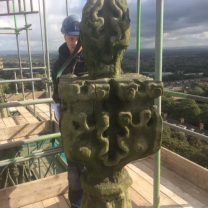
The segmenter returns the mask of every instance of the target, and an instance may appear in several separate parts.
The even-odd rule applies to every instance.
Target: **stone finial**
[[[81,25],[81,39],[89,75],[91,78],[110,77],[118,77],[121,73],[121,62],[123,58],[124,53],[126,49],[129,45],[130,39],[130,25],[129,12],[128,7],[127,0],[88,0],[83,10],[82,20]]]
[[[130,23],[127,0],[88,0],[83,10],[81,26],[81,39],[85,58],[89,76],[78,77],[69,75],[61,76],[59,84],[59,92],[62,106],[61,113],[60,130],[62,134],[64,149],[69,159],[85,166],[85,170],[81,177],[82,181],[83,195],[81,208],[132,208],[131,201],[128,195],[128,189],[132,182],[124,166],[130,162],[137,159],[143,158],[158,151],[161,145],[162,120],[154,104],[154,99],[162,95],[163,91],[163,86],[161,82],[155,82],[151,79],[145,76],[138,74],[121,74],[121,63],[124,53],[130,42]]]

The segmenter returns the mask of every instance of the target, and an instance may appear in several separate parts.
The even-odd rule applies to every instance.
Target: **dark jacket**
[[[58,94],[58,87],[59,79],[57,79],[57,74],[59,70],[60,70],[62,66],[71,55],[66,43],[63,43],[59,48],[59,56],[52,69],[52,73],[53,89],[54,87],[53,94],[53,98],[55,102],[60,102]],[[80,76],[86,73],[86,69],[83,55],[84,54],[80,53],[76,55],[75,59],[73,59],[73,60],[69,66],[63,73],[64,74],[72,73],[78,76]]]

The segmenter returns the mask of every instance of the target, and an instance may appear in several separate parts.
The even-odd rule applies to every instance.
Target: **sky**
[[[194,47],[208,47],[208,0],[164,0],[165,4],[164,9],[164,47],[167,48]],[[48,39],[50,51],[56,51],[59,46],[64,41],[63,36],[60,31],[61,24],[66,15],[66,0],[45,0],[46,4]],[[141,35],[141,48],[154,48],[155,42],[155,4],[156,0],[141,0],[142,4]],[[28,15],[27,20],[28,24],[32,24],[31,30],[29,32],[30,46],[32,51],[40,51],[42,48],[41,43],[40,22],[38,14]],[[131,23],[131,41],[130,48],[132,49],[136,48],[136,28],[137,6],[137,0],[128,0]],[[8,35],[0,34],[0,51],[5,50],[16,50],[16,40],[15,35]],[[86,2],[86,0],[68,0],[69,4],[68,10],[69,14],[78,14],[81,18],[82,9]],[[14,27],[14,19],[12,16],[8,17],[0,17],[0,28],[5,27]],[[26,41],[26,33],[22,31],[19,36],[20,44],[20,49],[25,50],[27,46]],[[16,16],[17,26],[21,28],[24,26],[24,16]],[[6,12],[6,7],[5,2],[0,1],[0,14]],[[38,1],[42,2],[42,0],[34,0],[34,10],[38,10]],[[29,9],[29,5],[26,5],[27,9]],[[0,32],[5,32],[5,30],[1,30]],[[25,0],[29,3],[31,1]]]

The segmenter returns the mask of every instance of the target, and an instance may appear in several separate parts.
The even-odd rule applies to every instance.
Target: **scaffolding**
[[[45,135],[37,138],[26,140],[20,142],[16,142],[4,144],[0,146],[1,154],[4,154],[9,151],[9,155],[12,158],[6,159],[0,161],[0,176],[1,174],[0,183],[0,189],[5,188],[12,185],[16,185],[33,180],[44,178],[50,175],[54,175],[60,173],[63,169],[63,165],[65,172],[67,167],[65,160],[61,160],[61,155],[63,153],[63,149],[59,142],[56,142],[56,146],[53,145],[55,141],[60,139],[60,133],[54,133],[52,134]],[[62,164],[60,167],[60,160]],[[7,153],[6,156],[8,157]]]
[[[6,84],[15,83],[15,91],[17,95],[20,93],[22,94],[22,99],[14,102],[9,102],[5,99],[1,100],[0,105],[0,112],[7,111],[8,108],[13,107],[33,105],[33,112],[36,117],[36,104],[48,104],[50,109],[50,123],[53,127],[51,105],[52,101],[51,94],[51,85],[50,62],[48,42],[48,32],[46,14],[46,5],[45,0],[0,0],[1,8],[4,8],[4,12],[0,11],[0,17],[13,18],[14,25],[7,27],[0,27],[0,35],[14,36],[16,43],[16,53],[18,62],[18,66],[6,68],[3,64],[3,58],[0,59],[0,70],[4,73],[8,72],[13,73],[13,79],[0,79],[0,87]],[[58,134],[46,135],[36,139],[34,141],[30,139],[29,143],[25,142],[20,144],[13,142],[8,147],[4,145],[0,145],[2,151],[6,149],[14,153],[13,158],[7,160],[1,161],[0,166],[1,171],[0,174],[1,176],[5,175],[6,179],[5,183],[2,187],[6,187],[9,185],[17,185],[20,181],[14,178],[11,173],[20,171],[18,164],[23,164],[23,170],[20,170],[27,180],[31,180],[30,176],[34,175],[34,168],[32,168],[36,162],[37,170],[36,179],[39,178],[46,177],[51,167],[56,175],[56,165],[54,162],[63,150],[61,146],[46,151],[43,147],[44,141],[51,143],[50,141],[60,137],[59,132]],[[41,47],[43,62],[40,66],[33,66],[30,34],[32,30],[33,26],[29,21],[29,15],[31,16],[39,22]],[[41,99],[35,96],[35,82],[45,82],[45,91],[46,97]],[[21,50],[21,40],[20,42],[21,35],[26,35],[26,47],[27,65],[23,66]],[[45,156],[51,156],[56,159],[51,161],[45,173],[41,173],[40,162]],[[25,83],[31,84],[32,99],[26,99],[25,94]],[[19,150],[13,149],[11,148],[18,147],[25,150],[28,154],[22,156],[24,157],[19,157]],[[34,75],[37,70],[44,72],[44,78],[36,78]],[[19,26],[18,23],[19,18],[23,18],[23,26]],[[29,73],[29,77],[25,77],[26,72]],[[68,0],[66,0],[66,9],[68,6]],[[31,152],[30,144],[34,147]],[[68,15],[68,9],[66,11],[66,15]],[[2,96],[6,97],[2,91]],[[19,88],[18,83],[22,86]],[[1,116],[6,117],[6,114],[5,114]]]
[[[17,83],[20,82],[21,84],[21,92],[25,101],[25,89],[24,82],[31,82],[33,101],[35,98],[35,90],[34,81],[45,81],[46,84],[47,94],[49,98],[51,93],[51,88],[49,84],[50,76],[50,67],[48,51],[47,38],[47,29],[45,17],[46,16],[45,5],[45,0],[38,0],[38,10],[34,10],[34,0],[27,1],[25,0],[1,0],[0,2],[5,3],[1,6],[7,10],[0,14],[0,16],[13,16],[14,20],[14,27],[0,27],[0,35],[6,34],[9,35],[15,35],[16,40],[18,63],[19,66],[15,68],[3,68],[3,71],[13,71],[14,80],[2,80],[0,84],[14,82],[15,84],[16,93],[18,94],[19,91]],[[41,41],[43,56],[43,66],[35,67],[35,69],[44,70],[46,76],[44,80],[38,79],[34,79],[34,68],[32,63],[32,59],[30,39],[30,34],[29,32],[32,28],[32,24],[28,24],[28,15],[36,15],[39,14],[39,18],[41,35]],[[27,54],[28,58],[28,67],[22,68],[22,59],[20,51],[20,36],[24,31],[26,35]],[[24,16],[24,27],[18,27],[17,16]],[[24,73],[28,69],[30,73],[30,79],[24,79]],[[17,79],[17,72],[20,76],[20,80]],[[43,25],[45,30],[43,32]],[[44,21],[44,26],[43,23],[43,19]],[[42,10],[42,15],[41,13]]]
[[[19,82],[21,85],[21,92],[23,95],[23,100],[10,103],[5,102],[0,104],[0,109],[4,108],[21,106],[34,105],[42,103],[52,104],[51,91],[51,85],[50,64],[48,42],[47,30],[46,9],[45,0],[38,0],[38,10],[34,10],[34,0],[0,0],[0,3],[4,3],[6,10],[4,13],[0,13],[0,16],[13,16],[15,25],[14,27],[4,27],[0,28],[0,35],[4,34],[9,35],[14,35],[16,39],[18,62],[19,67],[9,68],[4,68],[2,59],[0,62],[0,70],[6,71],[10,71],[13,73],[14,79],[10,80],[0,80],[0,85],[7,83],[14,83],[16,87],[16,93],[19,93],[18,84]],[[163,50],[163,26],[164,0],[156,0],[156,18],[155,61],[155,81],[162,81],[162,72]],[[33,25],[28,22],[28,15],[38,15],[41,33],[41,41],[43,57],[43,66],[33,67],[30,40],[30,31]],[[6,167],[9,165],[19,162],[31,161],[35,159],[39,159],[46,155],[55,155],[63,151],[61,147],[56,149],[52,149],[46,152],[42,151],[39,147],[39,152],[35,152],[32,156],[28,154],[24,159],[19,157],[0,162],[0,167]],[[154,194],[154,208],[160,208],[160,150],[155,156]],[[137,72],[140,73],[140,60],[141,38],[141,0],[137,0],[137,46],[136,44],[137,52]],[[25,31],[27,44],[28,63],[29,63],[27,67],[23,67],[21,57],[19,36]],[[197,133],[180,127],[164,121],[163,124],[173,129],[179,130],[193,136],[196,136],[208,142],[208,136]],[[40,99],[35,97],[35,90],[34,83],[41,81],[45,83],[47,96],[46,98]],[[165,93],[175,96],[190,98],[204,102],[208,102],[208,98],[169,91],[165,90]],[[31,82],[33,98],[32,100],[25,100],[25,88],[24,84],[27,82]],[[46,139],[48,140],[60,137],[60,133],[54,135],[50,135],[29,141],[36,143]],[[34,70],[44,70],[45,78],[34,78]],[[17,16],[23,16],[25,25],[21,27],[18,27],[17,22]],[[161,113],[161,98],[155,101],[158,107],[158,112]],[[25,70],[30,72],[30,77],[25,79],[24,75]],[[68,17],[68,0],[66,0],[66,14]],[[50,120],[52,120],[52,112],[50,106]],[[0,147],[0,150],[6,148],[6,144]],[[17,75],[21,75],[19,79]],[[17,145],[15,142],[13,145]],[[40,171],[38,174],[41,175]]]

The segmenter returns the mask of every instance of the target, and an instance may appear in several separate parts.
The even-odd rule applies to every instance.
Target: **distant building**
[[[180,119],[180,123],[183,124],[185,123],[185,120],[182,116]]]
[[[200,122],[199,125],[199,130],[204,130],[204,123]]]

